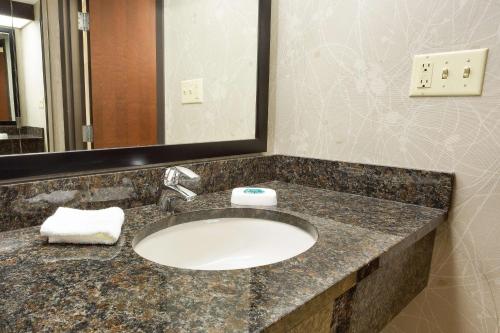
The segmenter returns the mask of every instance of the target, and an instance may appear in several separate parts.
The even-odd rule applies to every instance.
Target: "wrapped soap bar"
[[[244,206],[263,206],[268,207],[277,205],[277,198],[276,191],[271,189],[266,188],[246,187],[236,188],[232,190],[231,202],[233,205]]]

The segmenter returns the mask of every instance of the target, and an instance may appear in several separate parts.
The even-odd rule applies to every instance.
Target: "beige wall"
[[[23,126],[32,126],[46,129],[45,100],[42,52],[39,13],[39,5],[35,4],[35,21],[29,23],[21,29],[16,29],[16,38],[17,60],[20,106]]]
[[[256,80],[257,76],[257,42],[258,0],[165,0],[165,136],[166,144],[175,144],[248,139],[255,139]],[[204,78],[204,104],[181,104],[181,80]]]
[[[429,286],[386,328],[387,332],[498,332],[500,308],[500,2],[496,0],[387,0],[365,1],[321,0],[275,0],[273,33],[277,42],[271,89],[275,95],[271,102],[275,119],[274,152],[321,158],[456,172],[457,179],[455,195],[449,223],[439,230]],[[435,98],[408,98],[412,54],[468,49],[490,47],[483,97]]]

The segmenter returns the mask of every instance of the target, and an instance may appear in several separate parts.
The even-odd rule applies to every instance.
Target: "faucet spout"
[[[192,182],[194,181],[196,182],[200,180],[200,176],[191,170],[184,167],[177,166],[165,169],[164,181],[164,185],[168,188],[178,193],[183,199],[187,201],[191,201],[195,198],[197,194],[185,187],[179,184],[182,179],[186,179]]]
[[[181,185],[177,184],[179,185],[172,185],[166,186],[169,188],[175,191],[179,194],[180,194],[183,199],[189,202],[190,201],[192,201],[197,195],[197,194]]]

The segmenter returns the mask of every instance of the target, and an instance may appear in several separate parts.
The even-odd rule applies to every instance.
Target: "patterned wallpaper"
[[[166,144],[175,144],[250,139],[255,139],[255,124],[257,61],[258,0],[164,0],[165,28],[165,119]],[[204,92],[204,102],[200,104],[181,105],[181,81],[203,78]]]
[[[438,231],[429,286],[386,328],[385,332],[499,332],[500,305],[500,0],[365,0],[351,1],[337,0],[273,0],[273,48],[271,98],[274,152],[329,159],[456,172],[457,180],[453,206],[448,223]],[[490,47],[483,97],[429,98],[408,98],[412,54],[477,48]]]

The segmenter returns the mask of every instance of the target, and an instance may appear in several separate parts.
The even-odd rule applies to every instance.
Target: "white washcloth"
[[[122,209],[115,207],[99,210],[82,210],[60,207],[57,211],[44,222],[41,227],[40,232],[42,236],[48,237],[49,243],[97,244],[105,244],[110,245],[116,243],[120,235],[125,216]]]

